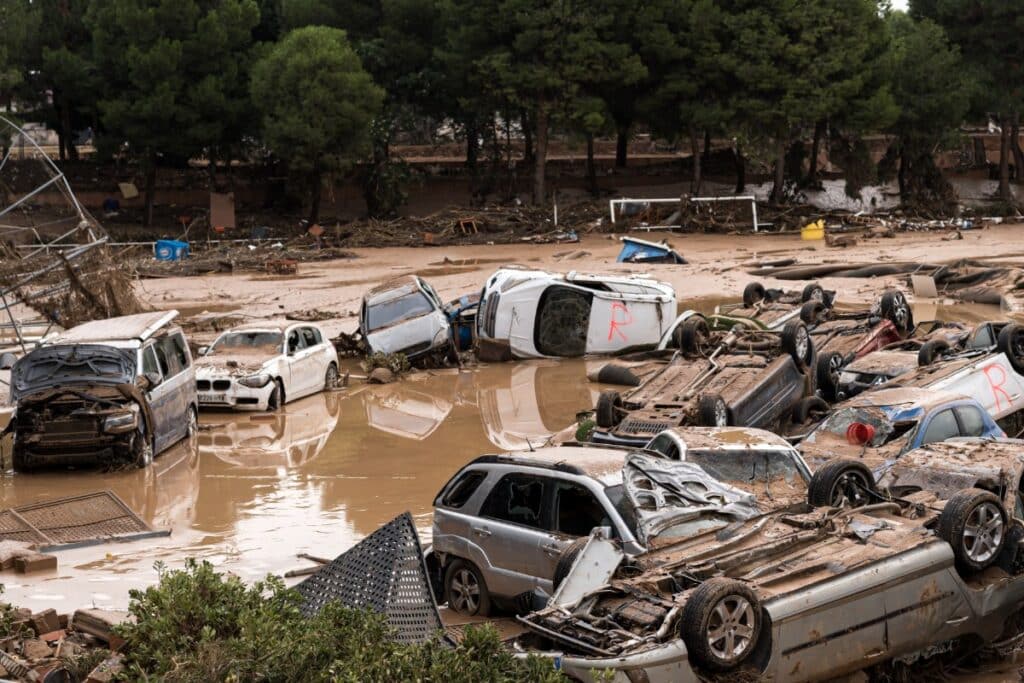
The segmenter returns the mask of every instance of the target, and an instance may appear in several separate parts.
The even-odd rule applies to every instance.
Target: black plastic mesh
[[[436,635],[443,627],[430,585],[421,547],[410,513],[406,512],[386,524],[295,587],[306,601],[302,609],[308,614],[315,614],[330,602],[337,601],[347,607],[373,610],[384,615],[396,634],[396,641],[403,643],[422,643]]]

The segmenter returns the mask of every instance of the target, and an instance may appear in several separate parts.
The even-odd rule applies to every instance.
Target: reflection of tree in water
[[[539,304],[536,325],[536,346],[545,355],[572,357],[582,356],[586,351],[586,343],[592,299],[592,295],[567,288],[554,286],[548,288],[542,296]]]

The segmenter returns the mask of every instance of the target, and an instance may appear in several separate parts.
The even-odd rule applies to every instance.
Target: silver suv
[[[507,603],[519,595],[539,588],[549,593],[553,591],[553,580],[559,560],[576,539],[588,536],[594,527],[608,527],[627,553],[634,554],[644,550],[637,540],[632,507],[625,503],[622,468],[629,451],[594,447],[553,447],[515,455],[490,455],[479,457],[461,469],[441,490],[434,502],[432,569],[443,579],[443,596],[451,609],[467,615],[487,615],[494,603]]]

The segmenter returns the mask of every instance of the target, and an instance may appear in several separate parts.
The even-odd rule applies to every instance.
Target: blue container
[[[176,261],[188,257],[189,253],[189,243],[175,240],[158,240],[154,246],[155,259],[163,261]]]
[[[631,237],[620,238],[623,245],[616,262],[624,263],[667,263],[686,264],[685,259],[665,243],[655,243]]]

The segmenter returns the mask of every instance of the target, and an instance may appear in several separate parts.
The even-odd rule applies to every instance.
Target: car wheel
[[[445,575],[445,596],[449,608],[458,613],[469,616],[488,616],[490,612],[490,596],[485,582],[481,574],[474,564],[465,560],[457,559],[450,564]]]
[[[620,412],[622,404],[621,396],[618,391],[611,390],[601,391],[596,406],[595,419],[597,426],[606,429],[615,427],[621,420]]]
[[[787,323],[783,329],[781,338],[783,351],[789,354],[799,368],[809,367],[814,355],[813,345],[808,330],[802,322],[793,320]]]
[[[890,320],[900,332],[905,334],[913,328],[913,319],[912,312],[904,294],[898,290],[891,289],[884,291],[880,304],[880,312],[883,318]]]
[[[330,391],[336,389],[339,381],[339,373],[337,365],[331,362],[325,374],[324,391]]]
[[[680,350],[687,354],[702,354],[706,352],[710,341],[710,330],[706,320],[703,316],[696,316],[686,320],[679,326],[677,343]]]
[[[589,536],[577,539],[571,543],[561,555],[556,565],[552,579],[553,589],[556,592],[570,572],[577,559],[589,540]]]
[[[641,379],[628,367],[614,363],[608,363],[600,368],[595,378],[598,383],[634,387],[641,385]]]
[[[814,325],[821,321],[828,309],[822,301],[813,300],[805,303],[801,306],[800,314],[800,318],[806,325]]]
[[[873,473],[867,466],[860,462],[848,460],[832,460],[815,471],[808,488],[808,503],[815,507],[840,507],[847,504],[853,507],[858,507],[868,504],[875,496],[877,490]]]
[[[13,449],[12,458],[12,467],[15,472],[29,472],[35,469],[35,464],[31,456],[27,455],[22,447],[16,443]]]
[[[1008,324],[1003,328],[998,337],[997,344],[998,349],[1006,355],[1011,366],[1019,374],[1024,375],[1024,326],[1013,324]]]
[[[698,418],[700,426],[721,427],[729,426],[731,419],[729,408],[724,399],[719,394],[705,394],[700,396],[698,403]]]
[[[801,302],[805,303],[814,301],[819,302],[825,305],[826,301],[826,297],[824,289],[818,283],[812,283],[804,287],[801,296]]]
[[[702,583],[689,596],[683,609],[679,633],[696,665],[712,671],[723,672],[738,668],[755,650],[762,631],[762,610],[756,595],[748,585],[740,581],[722,577],[714,577]]]
[[[969,572],[981,571],[995,562],[1005,542],[1007,519],[1006,513],[999,498],[991,492],[980,489],[972,488],[959,491],[950,498],[939,517],[937,529],[939,537],[950,544],[959,567]]]
[[[801,425],[805,424],[809,421],[816,421],[825,415],[829,409],[828,403],[824,400],[815,396],[811,396],[803,399],[797,403],[792,412],[792,420],[794,424]]]
[[[284,404],[284,391],[282,382],[278,378],[274,380],[274,388],[268,399],[267,408],[268,411],[276,411]]]
[[[840,389],[840,374],[844,364],[844,355],[837,352],[826,352],[817,358],[815,374],[817,385],[825,399],[832,402],[838,400]]]
[[[917,358],[918,366],[927,366],[933,363],[939,357],[949,349],[949,344],[944,340],[937,339],[929,341],[923,344],[919,350]]]
[[[147,438],[141,433],[138,433],[133,442],[133,449],[134,453],[133,464],[139,469],[147,467],[152,464],[154,455],[154,449],[152,440]]]
[[[767,295],[765,287],[760,282],[751,282],[745,286],[742,297],[744,307],[749,308],[760,302],[765,300]]]

